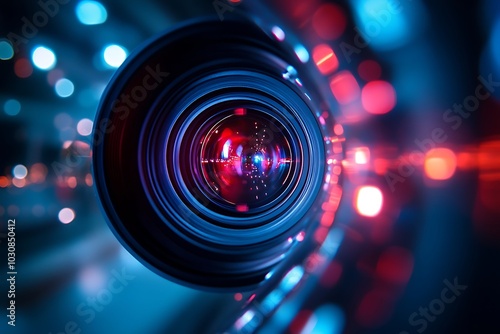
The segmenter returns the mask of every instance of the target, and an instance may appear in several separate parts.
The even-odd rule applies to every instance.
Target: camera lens
[[[95,123],[93,161],[97,189],[113,230],[130,252],[156,272],[182,284],[207,289],[251,289],[259,286],[269,272],[277,267],[294,248],[313,247],[295,236],[314,233],[325,210],[334,211],[339,198],[338,186],[342,156],[342,142],[333,132],[335,121],[332,113],[325,111],[325,104],[315,82],[307,77],[308,71],[293,52],[251,21],[191,22],[149,42],[123,65],[107,88]]]
[[[272,206],[289,192],[300,171],[300,155],[290,134],[276,118],[269,114],[250,107],[240,107],[224,111],[209,119],[199,129],[193,129],[192,135],[185,136],[181,145],[181,151],[191,152],[191,156],[184,157],[185,169],[181,165],[181,170],[190,170],[183,176],[187,179],[194,178],[190,183],[195,185],[219,206],[230,211],[251,213],[267,206]]]

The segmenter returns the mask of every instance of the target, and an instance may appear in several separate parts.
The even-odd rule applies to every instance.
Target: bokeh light
[[[76,6],[75,10],[77,17],[82,24],[87,25],[96,25],[101,24],[105,22],[107,18],[107,13],[106,9],[100,2],[94,1],[82,1]]]
[[[383,195],[379,188],[372,186],[364,186],[359,188],[356,192],[356,208],[358,213],[363,216],[369,217],[373,217],[377,216],[380,212],[382,208],[383,202]]]
[[[285,39],[285,33],[280,27],[276,26],[275,25],[272,29],[272,33],[275,37],[277,40],[282,41]]]
[[[23,179],[27,176],[28,172],[27,168],[23,165],[21,164],[19,164],[15,166],[12,171],[13,176],[18,179]]]
[[[342,71],[332,78],[330,82],[330,88],[333,94],[337,100],[340,104],[347,104],[359,98],[360,90],[359,84],[354,77],[351,72],[347,71]]]
[[[10,116],[14,116],[18,115],[21,109],[21,105],[19,101],[15,99],[8,99],[4,104],[4,113]]]
[[[366,111],[372,114],[384,114],[389,112],[395,107],[396,103],[396,94],[395,90],[392,85],[388,82],[384,81],[372,81],[365,85],[362,90],[362,105]]]
[[[75,218],[75,212],[70,208],[64,208],[59,211],[58,216],[59,221],[64,224],[68,224],[72,222]]]
[[[303,63],[304,63],[308,62],[310,57],[308,52],[306,48],[302,45],[299,44],[295,46],[294,50],[299,60]]]
[[[428,151],[426,154],[424,167],[426,176],[430,179],[435,180],[446,180],[451,178],[454,174],[456,170],[457,164],[457,159],[455,153],[449,149],[445,148],[436,148]]]
[[[324,4],[318,8],[313,17],[313,27],[317,34],[322,38],[326,40],[334,40],[340,37],[343,33],[346,28],[347,22],[346,17],[342,9],[338,5],[330,4]]]
[[[55,91],[57,95],[63,98],[64,98],[68,97],[72,95],[74,91],[74,86],[73,82],[68,79],[64,78],[62,78],[57,81],[55,85]]]
[[[91,134],[93,125],[93,122],[89,119],[85,118],[81,120],[80,120],[77,125],[77,130],[79,134],[83,136],[87,136]]]
[[[106,64],[111,67],[114,68],[118,68],[124,62],[127,57],[127,50],[124,48],[118,45],[109,45],[104,49],[103,54],[103,58]]]
[[[32,54],[32,60],[34,65],[38,68],[42,70],[49,70],[55,67],[57,61],[55,53],[50,49],[42,46],[38,46],[40,47],[35,48]]]
[[[17,77],[22,78],[26,78],[30,76],[33,72],[33,68],[29,60],[25,58],[20,58],[15,62],[14,67],[14,72]]]
[[[0,43],[0,59],[3,60],[7,60],[11,59],[14,55],[14,51],[12,46],[10,42],[5,40],[1,40]]]
[[[326,75],[331,73],[337,69],[339,65],[339,62],[337,57],[333,51],[331,47],[325,44],[320,44],[314,48],[313,53],[313,59],[318,69],[322,74]]]

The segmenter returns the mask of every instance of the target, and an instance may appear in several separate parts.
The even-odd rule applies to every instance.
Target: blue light
[[[27,168],[23,165],[21,164],[19,164],[15,166],[12,171],[13,176],[18,179],[23,179],[27,176],[28,172]]]
[[[407,43],[410,37],[411,31],[415,27],[410,27],[410,23],[411,16],[419,14],[409,7],[407,3],[404,7],[401,3],[388,0],[351,0],[353,4],[357,26],[356,31],[373,49],[388,50],[395,49]]]
[[[64,98],[68,97],[72,95],[74,91],[74,84],[69,80],[65,78],[58,80],[55,85],[55,90],[57,95],[63,98]]]
[[[279,288],[285,293],[287,293],[293,289],[299,282],[303,276],[304,274],[304,270],[302,266],[296,266],[290,270],[285,276],[282,280],[279,285]]]
[[[5,40],[1,40],[3,41],[0,41],[0,59],[3,60],[8,60],[12,58],[14,54],[14,51],[12,46],[11,43]]]
[[[105,22],[107,18],[107,13],[106,9],[100,2],[94,1],[81,1],[76,7],[75,11],[78,18],[81,23],[87,25],[96,25],[101,24]]]
[[[34,65],[38,68],[44,70],[49,70],[53,68],[56,64],[57,60],[55,54],[51,49],[41,46],[36,48],[35,48],[32,54],[32,60]]]
[[[7,115],[11,116],[15,116],[19,113],[21,109],[21,105],[20,102],[14,99],[10,99],[6,101],[4,105],[4,111]]]
[[[299,60],[303,63],[309,62],[308,61],[310,57],[308,52],[304,46],[299,44],[295,46],[294,50]]]
[[[118,68],[125,60],[127,56],[127,52],[126,49],[118,45],[110,45],[105,48],[103,52],[103,56],[105,63],[109,66],[114,68]]]
[[[494,62],[493,66],[495,66],[497,70],[500,69],[500,47],[499,43],[500,39],[500,19],[498,19],[495,23],[492,29],[492,31],[490,39],[490,46]]]
[[[341,334],[345,325],[345,316],[342,310],[337,306],[333,304],[325,304],[316,309],[313,316],[311,316],[302,331],[303,333],[320,334]]]

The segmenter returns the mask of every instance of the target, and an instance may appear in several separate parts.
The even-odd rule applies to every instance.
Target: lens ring
[[[198,83],[180,90],[186,93],[186,97],[168,93],[168,97],[174,96],[183,103],[179,106],[170,102],[154,108],[170,111],[156,114],[156,118],[150,120],[149,124],[159,124],[164,126],[153,130],[146,126],[143,131],[156,139],[157,147],[154,139],[148,140],[146,146],[153,149],[143,151],[148,152],[169,151],[164,138],[174,139],[175,147],[180,150],[180,144],[185,136],[185,129],[203,110],[223,101],[239,101],[245,98],[264,102],[268,105],[274,106],[273,111],[286,122],[290,123],[290,129],[298,132],[298,138],[295,142],[301,148],[303,159],[302,175],[294,186],[297,191],[293,191],[287,205],[275,207],[269,212],[254,216],[242,215],[238,217],[233,215],[228,216],[215,212],[198,201],[206,194],[200,193],[198,198],[187,196],[182,202],[178,195],[186,195],[191,191],[177,174],[182,168],[175,156],[175,152],[165,161],[161,161],[158,154],[151,154],[150,170],[154,171],[149,178],[149,186],[158,188],[157,193],[164,194],[162,203],[157,204],[161,207],[170,201],[169,209],[163,213],[168,216],[171,209],[188,214],[181,222],[184,231],[196,232],[200,228],[204,233],[203,238],[214,236],[213,242],[221,244],[251,244],[281,235],[291,227],[300,230],[296,223],[307,212],[319,189],[318,176],[323,174],[319,165],[316,173],[310,173],[310,151],[314,150],[319,159],[322,159],[322,143],[316,139],[322,137],[310,109],[300,97],[281,81],[260,75],[255,78],[257,74],[249,72],[243,73],[230,72],[218,74],[217,79],[203,80],[205,85]],[[248,229],[243,232],[236,230],[228,230],[227,226],[257,226],[253,229]],[[231,89],[228,95],[217,94],[215,102],[205,96],[224,90]],[[198,107],[189,109],[195,103],[190,101],[202,101]],[[186,119],[181,118],[183,113],[187,114]],[[170,170],[162,167],[170,164]],[[180,182],[172,185],[172,180]],[[176,124],[180,129],[176,131]],[[284,105],[282,101],[289,102]],[[160,144],[164,147],[157,148]]]
[[[223,22],[206,21],[187,24],[148,43],[141,52],[130,57],[108,87],[100,106],[94,129],[94,173],[97,189],[113,230],[127,249],[151,269],[179,283],[206,289],[252,289],[264,281],[267,273],[278,265],[293,248],[316,247],[314,242],[303,242],[294,236],[315,232],[323,212],[321,204],[331,200],[329,191],[340,182],[339,173],[331,170],[338,168],[342,153],[341,141],[330,136],[334,125],[334,117],[319,122],[319,118],[325,107],[313,83],[302,77],[304,85],[313,88],[307,91],[296,77],[291,78],[289,73],[307,73],[290,51],[268,38],[267,34],[251,22],[237,22],[228,20]],[[264,122],[273,118],[281,130],[276,133],[284,138],[277,141],[283,147],[289,147],[289,152],[296,162],[287,177],[283,188],[277,188],[276,197],[268,203],[258,202],[247,211],[238,211],[214,201],[207,206],[203,200],[207,193],[203,188],[204,180],[188,174],[202,171],[199,154],[204,146],[202,136],[225,118],[224,113],[244,106],[254,119]],[[141,82],[151,84],[153,77],[159,84],[140,101],[126,100]],[[200,145],[189,140],[198,137]]]

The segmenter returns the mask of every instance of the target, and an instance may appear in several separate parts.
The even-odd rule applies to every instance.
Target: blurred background
[[[1,276],[7,278],[7,220],[16,220],[16,327],[7,325],[8,318],[2,315],[0,326],[5,333],[205,333],[214,332],[319,333],[499,333],[500,270],[498,265],[500,240],[500,5],[497,1],[391,0],[310,1],[288,0],[258,1],[249,0],[119,1],[45,0],[3,2],[0,13],[0,219]],[[313,236],[324,241],[323,246],[285,276],[255,292],[229,293],[206,293],[174,284],[152,273],[125,251],[109,230],[95,194],[90,166],[92,125],[101,95],[117,67],[144,41],[184,20],[207,16],[224,20],[232,15],[245,16],[259,23],[280,41],[291,43],[299,60],[310,65],[324,91],[331,96],[339,115],[335,134],[345,136],[342,199],[332,226],[333,216],[324,217],[325,233]],[[9,301],[7,280],[1,278],[1,305],[6,315]]]

